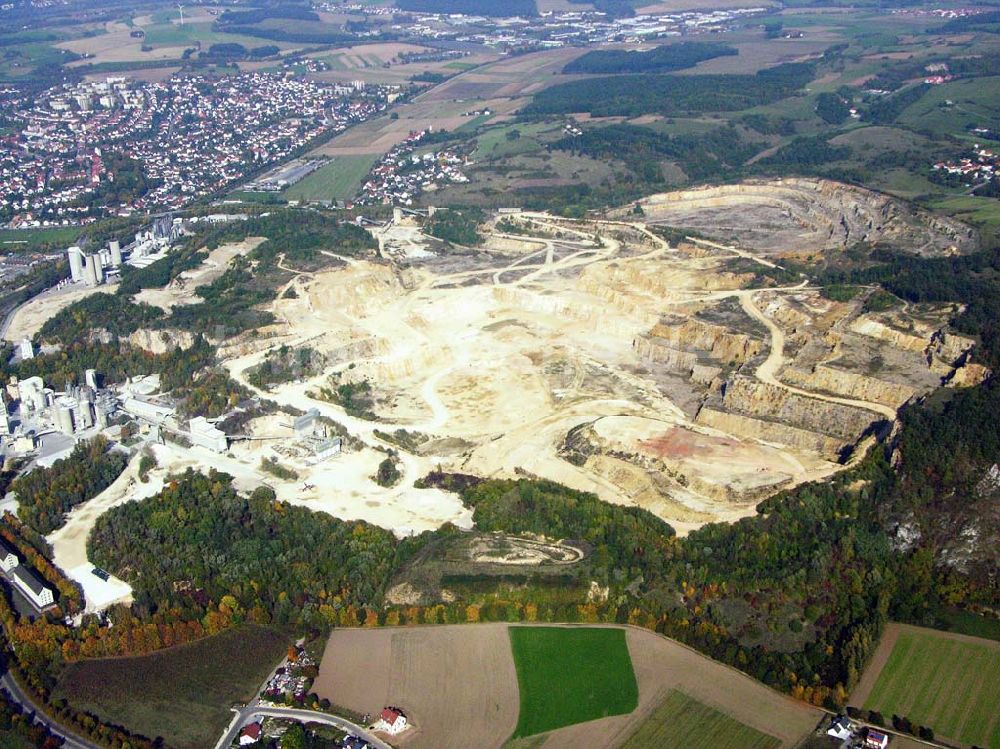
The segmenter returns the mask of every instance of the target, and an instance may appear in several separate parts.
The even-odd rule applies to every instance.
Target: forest
[[[749,75],[722,75],[710,74],[694,76],[639,74],[585,79],[556,85],[538,92],[523,112],[530,115],[564,114],[575,112],[588,112],[593,116],[618,116],[633,117],[645,114],[678,115],[684,113],[723,112],[741,110],[778,101],[800,89],[814,78],[816,63],[787,63]]]
[[[121,451],[110,450],[106,437],[99,436],[89,441],[78,443],[69,456],[55,462],[51,468],[37,468],[15,479],[11,484],[11,490],[17,494],[19,517],[28,525],[41,534],[46,534],[64,525],[64,515],[75,506],[92,498],[109,486],[125,468],[128,459]]]
[[[674,71],[692,67],[703,61],[723,56],[734,56],[738,54],[738,50],[727,45],[716,43],[686,41],[674,44],[662,45],[646,51],[622,50],[593,50],[575,59],[564,67],[563,73],[613,74],[618,73],[653,73]]]
[[[148,609],[168,608],[180,596],[226,604],[235,623],[246,621],[323,627],[338,623],[341,610],[349,606],[356,609],[380,599],[396,558],[396,542],[390,532],[364,523],[345,521],[275,501],[273,493],[264,487],[245,497],[234,490],[229,476],[212,472],[208,476],[188,470],[153,499],[124,505],[100,517],[88,543],[88,555],[98,566],[124,574],[137,588],[137,603]]]

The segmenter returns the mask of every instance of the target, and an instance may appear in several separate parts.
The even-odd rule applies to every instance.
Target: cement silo
[[[109,242],[109,246],[111,257],[111,266],[116,268],[121,266],[123,261],[121,249],[119,240],[112,240]]]
[[[53,413],[56,428],[61,432],[67,435],[72,435],[74,432],[74,425],[73,412],[74,408],[77,404],[74,399],[64,397],[57,400],[53,407]]]
[[[67,249],[68,260],[71,272],[71,278],[74,283],[80,282],[84,279],[83,256],[81,249],[77,246],[72,246]]]

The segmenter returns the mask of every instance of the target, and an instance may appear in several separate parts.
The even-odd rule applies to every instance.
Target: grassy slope
[[[284,198],[291,200],[349,200],[355,196],[365,178],[377,159],[377,155],[337,156],[332,162],[315,171],[287,189],[282,194]]]
[[[1000,672],[1000,650],[986,643],[980,644],[946,638],[931,631],[921,632],[906,630],[901,632],[889,658],[865,704],[866,708],[879,710],[886,718],[894,714],[907,717],[915,723],[929,726],[942,736],[981,746],[1000,747],[1000,718],[996,715],[995,684]]]
[[[671,690],[654,712],[641,724],[633,735],[623,744],[622,749],[647,749],[651,747],[712,747],[716,749],[776,749],[781,745],[779,740],[745,725],[714,709],[676,690]]]
[[[511,627],[510,634],[520,693],[520,714],[514,737],[529,736],[565,726],[613,715],[627,714],[635,709],[638,703],[638,689],[623,629],[608,628]]]
[[[87,661],[68,666],[55,689],[57,697],[64,697],[77,708],[90,711],[149,737],[162,736],[173,749],[199,749],[213,745],[232,716],[229,709],[233,703],[250,699],[273,667],[278,663],[288,644],[286,637],[272,629],[248,626],[188,645],[142,657]]]

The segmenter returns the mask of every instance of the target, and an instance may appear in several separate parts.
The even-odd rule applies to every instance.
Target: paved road
[[[225,749],[233,743],[242,727],[260,718],[266,717],[291,719],[305,723],[312,722],[332,726],[361,738],[376,749],[393,749],[390,745],[379,739],[364,728],[344,719],[324,713],[297,709],[277,707],[267,707],[260,704],[258,700],[255,700],[237,714],[216,746],[216,749]]]
[[[23,710],[34,712],[36,722],[47,726],[51,733],[64,739],[64,749],[100,749],[96,745],[79,737],[67,731],[60,726],[52,722],[46,714],[36,706],[34,702],[27,696],[9,673],[4,673],[0,680],[0,686],[8,692],[13,700],[21,705]]]

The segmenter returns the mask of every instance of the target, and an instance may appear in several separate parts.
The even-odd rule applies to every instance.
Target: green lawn
[[[675,690],[671,690],[653,713],[646,719],[620,749],[685,749],[689,747],[711,747],[715,749],[776,749],[782,744],[779,740],[741,723],[721,712]]]
[[[250,699],[271,670],[281,659],[289,643],[285,636],[272,629],[247,626],[187,645],[141,657],[85,661],[68,666],[53,691],[56,698],[65,698],[78,709],[89,711],[151,738],[161,735],[173,749],[202,749],[213,745],[231,718],[230,705]]]
[[[931,630],[917,631],[908,628],[901,631],[888,660],[863,707],[880,711],[887,718],[894,714],[907,717],[916,724],[927,725],[941,736],[969,744],[1000,749],[1000,716],[996,709],[996,684],[1000,676],[1000,646],[987,641],[980,643],[953,639]]]
[[[313,172],[295,184],[283,191],[282,196],[289,200],[321,201],[326,200],[349,200],[356,195],[371,168],[380,157],[376,154],[334,157],[330,163]]]
[[[520,714],[514,737],[520,738],[599,718],[630,713],[638,705],[638,689],[623,629],[608,628],[512,627],[509,631],[520,691]]]
[[[46,228],[15,230],[0,230],[0,251],[4,252],[42,249],[50,247],[58,247],[72,244],[82,231],[80,227],[56,227],[52,228]]]

